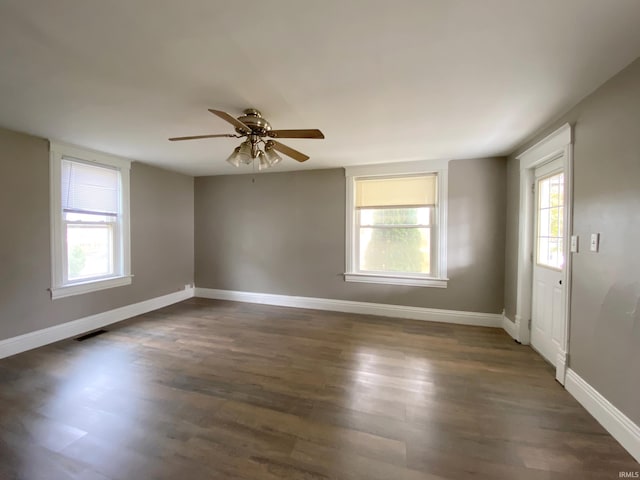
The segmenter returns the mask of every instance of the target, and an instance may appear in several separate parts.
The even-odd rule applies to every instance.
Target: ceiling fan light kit
[[[225,112],[212,109],[208,109],[212,113],[233,125],[237,134],[218,134],[177,137],[170,138],[169,141],[175,141],[225,137],[240,138],[248,138],[236,147],[226,161],[236,168],[243,164],[250,165],[257,159],[259,171],[270,168],[283,161],[277,151],[300,162],[308,160],[308,156],[271,138],[292,138],[323,139],[324,135],[320,130],[314,129],[280,130],[273,130],[269,122],[263,118],[260,112],[254,109],[246,109],[243,116],[236,118]]]

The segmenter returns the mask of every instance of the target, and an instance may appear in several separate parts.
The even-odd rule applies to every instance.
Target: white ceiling
[[[237,116],[247,107],[259,108],[275,128],[321,128],[326,140],[291,140],[284,142],[312,156],[303,166],[288,158],[277,170],[328,167],[434,158],[466,158],[506,154],[554,116],[559,115],[640,55],[640,0],[312,0],[228,1],[206,0],[1,0],[0,11],[0,125],[14,129],[123,156],[194,175],[240,173],[223,161],[240,141],[229,138],[170,143],[166,137],[233,132],[229,125],[207,112],[207,108],[223,109]]]

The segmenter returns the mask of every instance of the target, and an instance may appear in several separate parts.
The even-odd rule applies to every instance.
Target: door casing
[[[534,199],[535,167],[554,160],[562,158],[565,177],[564,245],[565,266],[563,282],[565,286],[564,305],[564,324],[561,329],[563,337],[559,339],[561,347],[556,359],[556,379],[564,385],[568,360],[571,295],[571,282],[572,260],[569,248],[572,231],[573,179],[573,132],[570,124],[565,124],[558,129],[516,157],[520,162],[520,187],[518,253],[517,294],[516,319],[517,341],[528,346],[530,342],[530,327],[532,302],[534,211],[535,203]]]

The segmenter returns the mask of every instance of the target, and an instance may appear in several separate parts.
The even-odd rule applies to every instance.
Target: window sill
[[[356,282],[395,285],[412,286],[440,288],[447,288],[448,278],[432,278],[405,276],[393,275],[370,274],[356,273],[345,273],[344,276],[346,282]]]
[[[77,283],[50,289],[51,297],[52,300],[71,296],[84,294],[101,290],[132,284],[132,275],[124,275],[126,276],[113,277],[104,279],[89,281],[81,283]]]

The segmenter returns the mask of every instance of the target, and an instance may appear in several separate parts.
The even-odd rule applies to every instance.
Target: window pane
[[[550,184],[550,206],[554,207],[558,206],[562,204],[562,185],[555,183]]]
[[[557,208],[557,219],[558,227],[557,231],[558,233],[557,237],[563,237],[564,235],[563,227],[564,213],[564,208],[565,207],[561,206]]]
[[[549,208],[549,195],[550,183],[549,178],[540,181],[538,186],[539,194],[539,208]]]
[[[360,216],[360,226],[367,226],[394,225],[430,225],[430,208],[426,207],[423,208],[383,209],[363,209],[359,210]]]
[[[385,228],[363,227],[359,229],[360,235],[360,271],[416,273],[430,274],[431,228]]]
[[[537,263],[544,265],[549,265],[549,241],[548,237],[538,238],[538,246]]]
[[[549,209],[540,209],[538,216],[538,235],[542,237],[546,237],[550,236],[549,229]]]
[[[548,235],[554,237],[559,237],[561,234],[561,223],[560,208],[551,208],[548,210],[549,214],[549,231]]]
[[[562,268],[564,263],[563,250],[563,242],[561,238],[555,238],[549,240],[549,260],[548,265],[558,268]]]
[[[72,281],[102,276],[114,274],[113,255],[113,230],[112,225],[95,225],[67,224],[67,271],[68,279]]]

